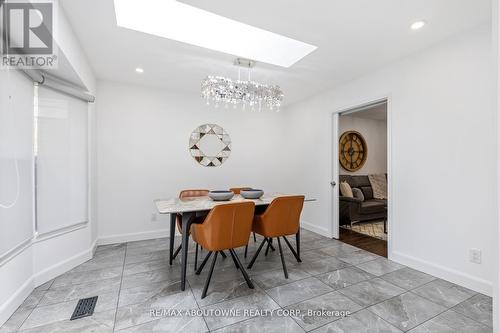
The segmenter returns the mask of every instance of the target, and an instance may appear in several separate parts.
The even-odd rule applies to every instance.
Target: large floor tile
[[[453,310],[479,322],[489,327],[493,327],[492,318],[492,298],[481,294],[478,294],[454,307]]]
[[[188,316],[182,316],[178,317],[169,317],[155,320],[142,324],[116,331],[122,333],[133,333],[156,332],[183,333],[185,332],[194,333],[201,333],[208,332],[208,328],[203,318],[204,317]]]
[[[449,310],[413,329],[408,332],[415,333],[492,333],[492,329],[454,311]]]
[[[96,281],[118,277],[122,274],[123,267],[119,266],[120,267],[113,267],[96,270],[87,271],[79,272],[69,272],[62,275],[56,278],[52,284],[51,288],[56,288],[64,286],[69,286],[75,284],[79,284],[88,283]]]
[[[280,306],[287,306],[291,304],[297,303],[305,300],[311,298],[333,291],[333,289],[323,283],[319,280],[315,278],[311,277],[306,279],[297,281],[286,285],[280,286],[267,290],[268,295],[272,297]]]
[[[65,286],[48,290],[44,295],[39,304],[40,305],[46,305],[64,302],[77,299],[91,297],[112,292],[117,292],[120,288],[121,277],[115,277],[117,278],[105,279],[94,282]]]
[[[122,281],[121,288],[126,289],[158,282],[163,282],[163,281],[172,283],[180,281],[181,276],[180,272],[180,268],[178,265],[176,269],[162,269],[150,271],[147,271],[135,274],[125,275],[122,277]]]
[[[376,276],[379,276],[404,268],[404,266],[395,262],[388,260],[384,258],[374,260],[370,261],[357,265],[357,267],[367,272]]]
[[[31,313],[21,327],[21,329],[27,329],[50,324],[61,321],[69,320],[79,300],[77,300],[36,307]],[[118,297],[117,293],[111,293],[107,294],[99,295],[95,310],[96,313],[115,309],[117,304]]]
[[[462,302],[475,295],[476,292],[441,279],[437,279],[427,284],[413,290],[413,292],[438,304],[442,305],[446,307],[452,307]]]
[[[405,290],[395,286],[379,278],[376,278],[371,280],[365,281],[339,290],[340,292],[353,300],[364,307],[366,307],[383,301],[405,292]]]
[[[220,333],[250,333],[254,332],[277,333],[303,333],[304,331],[294,320],[288,317],[278,316],[268,316],[264,317],[255,317],[220,329],[213,332]]]
[[[192,284],[190,281],[190,285],[199,306],[201,307],[229,300],[235,298],[249,295],[258,292],[259,288],[250,289],[247,284],[244,278],[238,278],[233,280],[217,282],[218,281],[211,281],[205,298],[201,298],[205,282],[205,281]]]
[[[110,311],[95,313],[91,316],[72,321],[68,319],[51,323],[47,325],[32,328],[30,329],[20,331],[26,333],[36,333],[59,332],[71,333],[96,332],[102,333],[113,332],[115,310],[110,310]]]
[[[9,333],[16,332],[21,326],[31,313],[33,310],[33,308],[18,308],[11,316],[0,328],[0,333]]]
[[[358,250],[356,251],[338,255],[336,258],[340,260],[348,263],[354,265],[362,264],[363,263],[377,259],[378,259],[382,258],[379,256],[363,250]]]
[[[153,283],[132,288],[124,289],[120,291],[118,306],[121,307],[128,305],[147,302],[153,302],[158,299],[166,297],[170,295],[177,294],[182,292],[180,288],[180,282],[168,283],[170,282],[159,282],[157,283]]]
[[[125,264],[139,263],[144,262],[159,260],[168,260],[169,256],[169,252],[165,250],[160,250],[162,251],[156,251],[133,255],[129,254],[125,257]]]
[[[345,268],[317,276],[316,277],[324,283],[328,285],[335,290],[344,288],[351,285],[356,284],[360,282],[374,278],[375,276],[354,266],[349,267]]]
[[[333,257],[328,257],[330,258],[313,261],[304,261],[296,266],[311,275],[317,275],[333,271],[344,268],[351,265],[347,263],[339,260]]]
[[[362,309],[362,307],[338,292],[332,292],[289,306],[286,309],[299,311],[291,315],[304,330],[309,331],[332,321],[340,319]]]
[[[146,302],[124,306],[117,309],[115,327],[116,330],[122,329],[153,321],[154,320],[158,320],[159,318],[152,314],[162,310],[176,309],[184,311],[189,310],[198,309],[194,296],[192,294],[191,290],[187,290],[185,291],[158,297]]]
[[[428,320],[442,312],[446,311],[446,308],[431,302],[408,291],[407,293],[400,295],[383,302],[370,307],[367,309],[369,310],[393,325],[404,331],[407,331]]]
[[[391,325],[379,317],[366,310],[362,310],[357,312],[351,316],[332,322],[313,331],[315,333],[401,333],[402,331]]]
[[[435,277],[413,269],[407,267],[400,269],[384,275],[381,278],[395,285],[405,289],[410,290],[416,288],[432,281],[436,279]]]
[[[253,281],[259,286],[264,289],[269,289],[303,279],[310,277],[310,274],[300,269],[296,268],[289,268],[288,271],[288,279],[284,277],[284,273],[282,269],[278,269],[257,274],[252,276]]]
[[[47,292],[46,290],[34,290],[24,301],[19,308],[21,309],[24,308],[32,308],[37,306],[43,298],[44,296]]]
[[[257,292],[257,293],[208,306],[202,309],[207,313],[204,317],[207,324],[210,330],[214,330],[220,328],[257,316],[257,310],[261,313],[267,312],[271,314],[273,310],[280,308],[269,296],[262,292]],[[223,317],[219,311],[223,311],[227,312]]]

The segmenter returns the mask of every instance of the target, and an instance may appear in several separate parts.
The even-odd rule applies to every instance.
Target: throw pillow
[[[388,195],[387,194],[387,180],[385,175],[383,174],[375,174],[373,175],[368,175],[369,180],[372,187],[373,193],[373,197],[376,199],[387,199]]]
[[[340,191],[342,195],[343,196],[353,198],[353,193],[350,185],[345,181],[344,181],[340,183]]]
[[[354,197],[355,198],[360,200],[363,201],[365,200],[363,193],[359,188],[352,188],[352,190]]]

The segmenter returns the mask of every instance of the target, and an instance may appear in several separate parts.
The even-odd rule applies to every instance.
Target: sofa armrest
[[[361,200],[357,198],[353,198],[344,196],[339,196],[339,200],[342,201],[350,203],[356,203],[361,204],[362,201]]]

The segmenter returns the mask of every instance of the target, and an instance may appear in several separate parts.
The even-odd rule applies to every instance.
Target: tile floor
[[[207,297],[203,301],[200,297],[208,268],[199,276],[193,274],[194,246],[190,247],[188,287],[184,292],[180,290],[178,259],[173,266],[168,266],[168,239],[159,239],[98,247],[93,259],[37,288],[1,328],[0,332],[190,332],[305,332],[432,332],[492,332],[492,299],[459,286],[398,264],[338,241],[328,239],[305,230],[302,233],[302,263],[297,263],[287,247],[285,251],[289,272],[289,279],[284,278],[278,252],[271,252],[266,258],[262,252],[253,268],[248,271],[256,285],[254,290],[249,289],[230,258],[218,260]],[[78,299],[98,295],[94,316],[73,321],[69,320]],[[162,315],[161,309],[205,310],[203,316],[188,316]],[[248,258],[243,259],[243,248],[237,251],[241,260],[247,263],[259,244],[251,240]],[[274,310],[273,315],[256,316],[257,312],[270,314],[264,310]],[[233,311],[230,316],[219,316],[224,311]],[[153,316],[150,310],[156,310],[159,315]],[[278,316],[286,312],[289,316]]]

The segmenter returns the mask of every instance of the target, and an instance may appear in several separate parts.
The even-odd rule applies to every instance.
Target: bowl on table
[[[215,190],[213,191],[209,191],[208,195],[212,200],[217,201],[227,201],[231,199],[234,195],[235,194],[231,191],[223,190]]]
[[[243,198],[248,199],[258,199],[263,196],[264,192],[263,190],[257,189],[244,189],[246,190],[241,190],[240,194]]]

